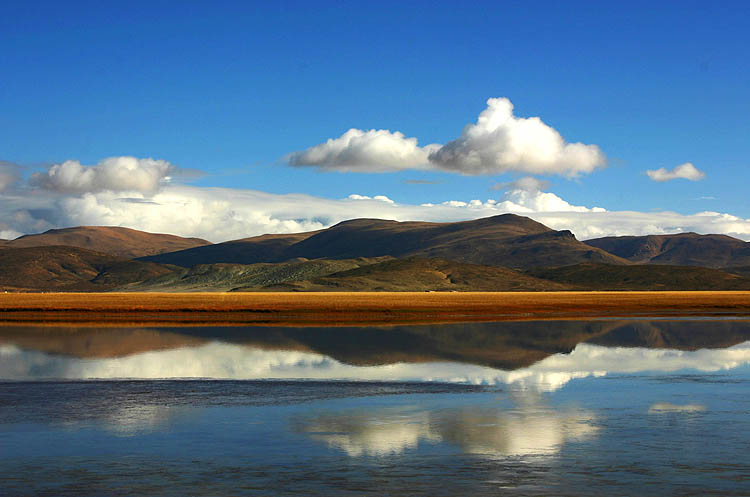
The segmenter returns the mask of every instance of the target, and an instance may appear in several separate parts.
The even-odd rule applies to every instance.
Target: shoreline
[[[255,293],[16,293],[0,294],[0,326],[38,325],[61,326],[72,324],[79,326],[316,326],[381,325],[531,320],[619,318],[733,317],[750,319],[750,292],[676,291],[632,292],[395,292]]]

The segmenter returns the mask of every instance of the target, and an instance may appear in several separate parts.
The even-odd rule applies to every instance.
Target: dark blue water
[[[694,350],[617,346],[608,331],[597,344],[583,343],[514,370],[500,370],[481,364],[441,362],[352,365],[313,350],[272,350],[226,342],[195,344],[114,357],[70,355],[7,341],[0,357],[0,375],[10,379],[0,383],[0,495],[665,495],[750,495],[750,342]],[[300,375],[309,370],[316,379],[116,379],[118,373],[164,371],[169,360],[183,362],[176,372],[229,372],[228,377]],[[51,371],[72,380],[49,379]],[[353,380],[334,379],[338,376],[359,376]],[[110,379],[91,381],[87,374]],[[380,381],[368,381],[367,374],[375,374]]]

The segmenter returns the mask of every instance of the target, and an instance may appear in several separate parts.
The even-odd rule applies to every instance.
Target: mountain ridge
[[[568,230],[556,231],[528,218],[512,214],[503,214],[487,218],[451,223],[440,223],[370,219],[356,219],[342,222],[323,230],[287,235],[279,235],[275,238],[255,237],[140,258],[145,261],[178,265],[188,267],[196,264],[281,262],[295,258],[318,259],[350,259],[360,257],[415,257],[449,259],[457,262],[523,269],[538,266],[556,266],[586,262],[601,262],[615,264],[630,264],[626,260],[580,242]]]
[[[750,266],[750,243],[727,235],[717,234],[711,234],[703,235],[691,232],[677,234],[609,237],[587,240],[583,242],[638,264],[662,264],[709,267],[716,268]]]
[[[26,248],[44,246],[70,246],[109,254],[117,257],[128,258],[134,258],[175,251],[198,246],[211,245],[209,241],[198,238],[187,238],[169,234],[151,233],[130,228],[114,226],[79,226],[48,230],[43,233],[24,235],[12,240],[4,241],[0,248]]]

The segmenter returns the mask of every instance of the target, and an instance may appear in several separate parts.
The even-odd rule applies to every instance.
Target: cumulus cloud
[[[516,117],[513,113],[513,105],[508,98],[489,98],[487,102],[488,107],[480,114],[476,123],[465,127],[460,137],[444,145],[434,144],[419,148],[417,138],[406,138],[402,133],[385,130],[368,130],[351,129],[340,137],[301,151],[291,153],[284,158],[292,166],[316,166],[325,170],[371,172],[381,172],[408,169],[438,169],[468,175],[497,174],[509,171],[517,171],[535,174],[556,174],[573,177],[588,173],[605,164],[605,156],[597,146],[566,142],[560,133],[536,117],[526,118]]]
[[[432,163],[444,169],[470,175],[483,174],[495,174],[511,171],[518,171],[536,174],[557,174],[572,177],[591,172],[605,163],[605,156],[596,145],[587,145],[580,143],[567,143],[560,134],[537,117],[523,118],[514,116],[512,103],[506,98],[490,98],[487,102],[488,107],[479,116],[477,123],[466,126],[460,137],[430,154],[429,158]]]
[[[593,207],[577,206],[569,203],[553,193],[542,191],[549,187],[549,182],[529,176],[520,178],[511,182],[494,184],[492,190],[505,190],[503,197],[498,201],[491,200],[487,201],[496,208],[518,213],[559,212],[607,212],[602,207]]]
[[[663,182],[678,179],[686,179],[692,181],[698,181],[705,178],[705,173],[696,168],[692,163],[688,162],[677,166],[670,171],[663,167],[655,170],[646,170],[647,174],[652,181]]]
[[[56,192],[77,194],[107,191],[118,192],[128,191],[139,192],[146,194],[156,192],[164,183],[169,181],[169,175],[176,168],[171,164],[163,160],[157,160],[149,158],[121,157],[111,157],[103,160],[93,166],[86,166],[75,160],[70,160],[51,166],[45,173],[36,173],[30,177],[30,185]]]
[[[361,130],[352,128],[338,138],[326,140],[326,142],[299,152],[294,152],[286,156],[286,161],[292,166],[316,166],[326,170],[372,172],[385,172],[406,169],[418,169],[427,165],[429,153],[439,145],[429,145],[423,148],[419,147],[417,138],[406,138],[403,133],[386,130]]]

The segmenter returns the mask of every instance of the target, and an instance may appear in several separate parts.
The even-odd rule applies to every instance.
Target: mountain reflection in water
[[[483,323],[394,327],[324,328],[243,327],[213,328],[127,329],[5,327],[0,330],[0,378],[10,380],[117,378],[315,379],[322,380],[433,381],[491,385],[504,384],[537,390],[556,390],[574,378],[652,371],[666,372],[687,369],[717,371],[750,363],[750,321],[656,321],[550,321]]]

